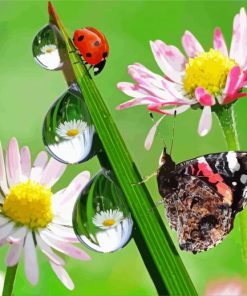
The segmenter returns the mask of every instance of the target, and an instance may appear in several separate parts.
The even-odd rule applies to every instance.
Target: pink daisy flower
[[[72,212],[75,201],[81,191],[88,182],[90,177],[89,172],[85,171],[76,176],[69,186],[53,194],[50,188],[58,181],[66,169],[66,165],[59,162],[53,159],[48,160],[47,154],[43,151],[38,154],[34,162],[33,166],[31,166],[31,155],[28,147],[24,147],[19,151],[17,140],[13,137],[9,143],[6,154],[6,166],[5,164],[1,144],[0,148],[0,246],[10,243],[10,249],[6,259],[7,266],[15,266],[19,261],[23,251],[24,257],[25,273],[30,283],[34,285],[38,282],[39,273],[36,250],[38,248],[46,255],[53,270],[64,285],[69,289],[73,289],[74,285],[71,279],[63,267],[65,262],[55,250],[76,259],[83,260],[89,260],[90,258],[84,251],[72,244],[78,242],[72,227]]]
[[[207,285],[206,290],[204,295],[207,296],[241,296],[246,295],[246,289],[245,284],[243,280],[238,278],[231,278],[227,279],[222,279],[215,281],[211,282]]]
[[[247,83],[247,18],[245,9],[241,8],[240,13],[235,16],[233,24],[233,32],[231,44],[229,53],[220,28],[216,28],[214,32],[213,48],[205,52],[202,46],[192,33],[186,30],[182,38],[182,44],[187,57],[177,48],[172,45],[168,45],[159,40],[150,42],[152,52],[157,63],[163,74],[162,76],[154,73],[141,64],[136,63],[128,67],[128,73],[137,83],[121,82],[117,84],[118,88],[133,99],[122,104],[117,107],[118,110],[139,105],[147,105],[148,110],[160,113],[164,115],[161,119],[157,121],[150,131],[145,143],[146,149],[150,148],[158,125],[166,115],[179,114],[187,110],[192,106],[201,108],[202,112],[198,128],[198,132],[201,136],[205,136],[211,128],[212,124],[212,116],[211,111],[218,106],[229,104],[246,95],[242,90]]]

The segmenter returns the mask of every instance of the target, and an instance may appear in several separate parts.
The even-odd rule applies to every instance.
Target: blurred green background
[[[72,1],[52,1],[55,7],[71,35],[75,29],[87,26],[93,26],[104,32],[110,44],[110,56],[103,72],[95,80],[132,155],[143,176],[149,175],[157,169],[158,161],[164,142],[171,147],[173,118],[167,118],[160,128],[151,152],[145,151],[143,145],[147,133],[152,124],[147,111],[142,106],[122,111],[116,111],[115,106],[129,98],[116,89],[116,83],[120,81],[130,81],[127,72],[127,65],[136,62],[142,63],[157,73],[161,73],[154,60],[149,45],[149,40],[161,39],[168,43],[181,47],[181,36],[186,29],[191,30],[201,42],[206,50],[212,46],[213,29],[218,25],[222,28],[229,46],[231,38],[233,17],[246,2],[233,1]],[[41,130],[43,119],[51,104],[67,88],[61,72],[47,72],[34,62],[31,51],[32,40],[37,32],[47,23],[47,1],[0,1],[0,82],[0,138],[4,148],[11,136],[16,136],[21,145],[30,145],[33,157],[37,152],[44,148],[41,137]],[[46,258],[39,253],[40,273],[40,280],[37,286],[33,287],[26,280],[22,261],[19,268],[15,288],[15,295],[140,295],[156,295],[155,289],[143,264],[135,244],[132,240],[124,249],[113,254],[100,254],[88,251],[92,257],[91,262],[81,262],[71,259],[67,260],[67,270],[74,281],[76,288],[71,293],[59,282],[50,267]],[[196,255],[189,254],[179,251],[186,266],[200,295],[202,295],[208,281],[223,277],[241,276],[243,272],[239,234],[239,222],[237,217],[234,229],[223,243],[210,251]],[[215,117],[212,132],[202,139],[196,134],[200,111],[189,111],[176,117],[173,157],[177,162],[203,154],[227,150],[221,131]],[[246,121],[247,99],[243,99],[235,105],[237,126],[242,150],[247,150]],[[93,159],[87,163],[69,167],[61,180],[55,187],[54,191],[68,184],[71,179],[83,169],[89,169],[93,175],[98,169],[97,159]],[[160,199],[154,177],[147,184],[156,203]],[[3,273],[5,269],[4,262],[8,247],[0,249],[0,269]],[[178,247],[176,233],[170,232],[177,248]],[[158,208],[165,221],[163,207]]]

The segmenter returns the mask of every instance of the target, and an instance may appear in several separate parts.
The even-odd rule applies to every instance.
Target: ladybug
[[[109,47],[106,38],[103,33],[96,29],[92,27],[84,27],[86,28],[75,30],[73,40],[75,46],[78,50],[85,61],[85,62],[93,67],[95,75],[99,74],[103,69],[105,65],[109,52]]]

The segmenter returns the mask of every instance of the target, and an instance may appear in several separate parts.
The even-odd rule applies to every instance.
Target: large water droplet
[[[57,99],[48,112],[44,120],[43,127],[43,138],[44,144],[51,155],[53,157],[59,161],[70,164],[80,163],[89,159],[95,155],[98,142],[98,138],[88,110],[81,94],[76,87],[73,85],[62,95]]]
[[[65,51],[65,45],[60,33],[56,26],[48,24],[38,32],[33,41],[32,47],[33,55],[38,64],[44,68],[50,70],[58,70],[62,68],[63,64],[61,56],[62,57]]]
[[[105,253],[117,251],[126,245],[130,240],[132,232],[133,222],[128,208],[123,198],[123,195],[120,189],[109,177],[109,171],[102,171],[99,174],[95,176],[82,192],[75,205],[73,213],[73,224],[74,230],[79,240],[88,247],[96,251]]]

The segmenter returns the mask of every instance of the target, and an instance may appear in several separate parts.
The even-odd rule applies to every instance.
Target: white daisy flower
[[[35,57],[38,61],[40,63],[46,68],[50,70],[53,70],[58,69],[62,67],[63,63],[61,60],[57,46],[53,44],[49,44],[44,46],[40,49],[41,53]]]
[[[41,48],[41,52],[45,54],[47,53],[51,53],[57,50],[57,46],[54,44],[48,44],[50,45],[46,45]]]
[[[48,160],[47,154],[43,151],[39,153],[34,162],[33,168],[31,165],[31,155],[28,147],[23,147],[20,152],[17,141],[14,137],[9,143],[6,155],[6,167],[4,161],[2,149],[0,144],[0,185],[2,194],[0,197],[0,246],[11,243],[9,252],[6,259],[7,266],[15,266],[19,261],[23,249],[24,252],[24,262],[26,275],[31,284],[35,285],[38,281],[39,275],[38,264],[36,250],[37,247],[46,255],[53,270],[64,285],[69,289],[73,289],[74,285],[64,268],[65,262],[59,255],[60,252],[77,259],[84,260],[90,259],[88,255],[82,250],[72,244],[78,242],[76,237],[72,228],[72,212],[75,201],[81,191],[87,183],[89,179],[89,172],[83,172],[74,178],[67,188],[65,188],[54,194],[52,192],[50,188],[59,180],[67,166],[53,159]]]
[[[107,229],[115,227],[124,219],[124,216],[122,212],[117,209],[115,210],[109,209],[111,210],[103,211],[102,211],[98,213],[93,217],[93,221],[94,225],[102,229]]]
[[[62,123],[60,123],[56,130],[56,133],[61,137],[65,139],[70,140],[78,136],[82,135],[85,131],[87,127],[87,123],[81,120],[74,120],[76,119],[70,121],[66,121]]]

